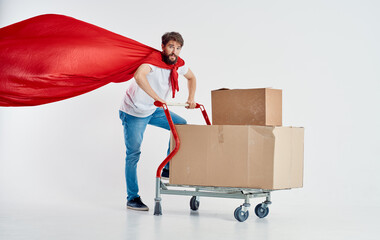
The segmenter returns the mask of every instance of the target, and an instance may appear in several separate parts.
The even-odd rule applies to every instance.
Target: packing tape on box
[[[218,128],[218,139],[219,143],[224,143],[224,136],[223,125],[219,125]]]

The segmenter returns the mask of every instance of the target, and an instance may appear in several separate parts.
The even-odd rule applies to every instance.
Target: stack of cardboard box
[[[170,162],[170,183],[182,185],[268,189],[269,190],[303,187],[304,128],[298,127],[282,127],[282,91],[277,89],[263,88],[261,89],[239,89],[235,90],[221,89],[212,91],[212,119],[213,125],[175,125],[181,142],[179,150]],[[172,140],[172,147],[174,147],[174,140]]]

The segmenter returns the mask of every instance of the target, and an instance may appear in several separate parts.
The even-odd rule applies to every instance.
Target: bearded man
[[[127,208],[135,210],[148,211],[149,209],[142,201],[138,193],[139,191],[137,176],[137,164],[140,158],[141,153],[140,148],[145,130],[148,124],[169,130],[170,128],[163,109],[159,108],[154,105],[155,100],[166,104],[165,100],[170,94],[174,97],[175,91],[178,90],[178,82],[173,80],[173,74],[176,74],[175,79],[179,78],[177,73],[184,76],[188,82],[188,91],[189,93],[187,103],[190,110],[196,106],[194,99],[196,87],[196,79],[193,73],[179,56],[181,50],[184,44],[184,40],[180,34],[176,32],[167,32],[162,37],[162,51],[160,56],[162,63],[154,65],[156,61],[148,61],[140,65],[134,75],[134,80],[127,90],[121,105],[119,113],[124,129],[124,136],[126,148],[126,162],[125,173],[127,189]],[[174,113],[170,112],[174,124],[186,124],[186,120]],[[168,163],[163,170],[162,177],[169,178],[169,168]],[[168,67],[162,68],[163,64]]]

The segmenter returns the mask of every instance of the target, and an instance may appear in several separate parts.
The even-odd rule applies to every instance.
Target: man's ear
[[[164,44],[161,44],[162,50],[164,50]]]

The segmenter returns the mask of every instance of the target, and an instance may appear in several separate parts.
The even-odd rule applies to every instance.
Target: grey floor
[[[361,206],[354,206],[335,204],[325,206],[307,203],[302,204],[274,198],[267,218],[261,220],[255,216],[251,207],[250,216],[244,223],[237,222],[233,216],[233,211],[241,202],[240,200],[205,198],[201,199],[201,205],[198,211],[194,212],[189,209],[189,198],[181,196],[163,196],[163,216],[153,216],[153,199],[144,200],[151,208],[149,212],[138,212],[125,209],[123,202],[109,202],[85,201],[54,204],[2,203],[0,209],[0,240],[26,239],[30,240],[37,239],[41,240],[48,239],[168,239],[290,239],[378,239],[380,234],[378,217],[380,213],[378,208],[365,205]],[[262,200],[256,199],[252,202],[253,206]]]

